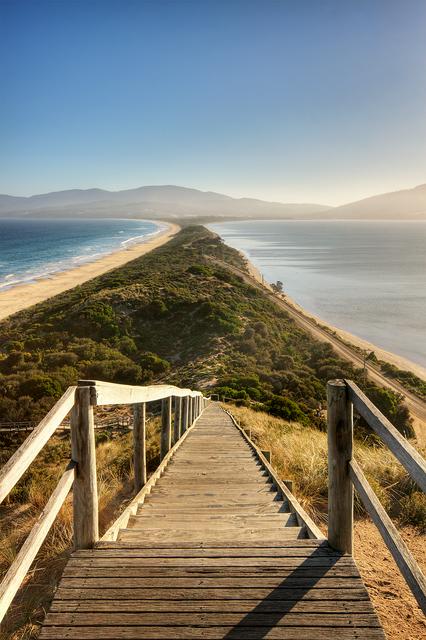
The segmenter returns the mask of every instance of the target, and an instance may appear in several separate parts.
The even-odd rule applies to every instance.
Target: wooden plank
[[[119,541],[136,540],[146,536],[150,536],[152,540],[157,542],[166,541],[170,543],[173,539],[181,541],[202,541],[210,543],[223,541],[229,542],[233,540],[238,541],[249,541],[257,539],[262,536],[267,539],[275,538],[276,541],[293,538],[304,537],[304,530],[300,527],[284,527],[247,529],[243,527],[238,530],[234,528],[225,529],[217,532],[210,532],[203,528],[186,532],[185,530],[169,529],[166,531],[162,528],[155,528],[147,527],[142,530],[125,529],[121,529],[119,533]]]
[[[338,629],[342,627],[380,627],[376,614],[364,613],[353,614],[347,613],[335,614],[307,613],[300,614],[289,612],[284,615],[272,616],[270,612],[265,613],[252,611],[247,615],[235,613],[209,612],[173,612],[163,611],[160,616],[155,612],[134,613],[130,612],[105,612],[100,613],[94,612],[73,612],[51,613],[47,615],[43,625],[64,626],[157,626],[195,626],[199,627],[226,626],[259,627],[271,625],[275,628],[280,627],[308,627],[317,626]]]
[[[359,573],[355,565],[331,566],[309,566],[291,567],[279,564],[276,568],[271,564],[265,566],[245,567],[240,564],[235,566],[227,562],[213,566],[201,566],[197,564],[190,564],[186,566],[172,565],[163,566],[159,565],[145,566],[104,567],[92,566],[85,567],[79,566],[67,566],[64,571],[63,577],[74,578],[108,578],[112,580],[119,578],[180,578],[201,577],[219,578],[225,575],[230,578],[243,578],[250,579],[262,577],[272,577],[284,580],[293,573],[296,578],[308,578],[337,577],[342,578],[359,577]]]
[[[90,548],[99,540],[98,520],[98,500],[96,462],[96,452],[93,407],[91,403],[91,391],[90,387],[79,386],[75,394],[75,402],[71,415],[71,428],[72,458],[77,464],[73,492],[73,520],[74,544],[76,548]]]
[[[342,552],[352,554],[353,550],[353,487],[349,475],[348,464],[352,457],[353,441],[353,423],[352,406],[348,399],[347,389],[343,380],[334,380],[327,383],[327,420],[328,426],[327,430],[328,444],[328,541],[331,546]]]
[[[366,509],[379,531],[386,545],[390,551],[403,576],[417,601],[424,614],[426,615],[426,578],[383,507],[368,482],[356,461],[352,460],[350,463],[350,475],[355,487],[359,494]]]
[[[21,477],[49,439],[62,422],[74,405],[74,398],[76,387],[72,385],[67,390],[45,417],[31,433],[24,442],[5,464],[0,472],[0,503],[1,503]]]
[[[345,380],[350,399],[358,413],[366,420],[369,425],[388,447],[418,485],[426,494],[426,461],[420,454],[399,432],[391,423],[364,394],[355,383],[349,380]]]
[[[370,600],[353,601],[349,600],[314,600],[310,601],[304,600],[242,600],[177,600],[173,599],[155,600],[114,600],[114,612],[160,612],[164,611],[173,612],[223,612],[250,613],[255,607],[258,612],[288,613],[286,612],[299,613],[374,613]],[[54,600],[50,609],[51,613],[68,612],[111,612],[111,600],[90,600],[86,601],[74,600]]]
[[[103,640],[139,640],[143,638],[153,640],[201,639],[216,640],[223,640],[223,638],[231,638],[235,640],[258,640],[262,638],[273,640],[330,640],[330,632],[335,637],[337,632],[331,632],[330,628],[314,627],[285,628],[268,626],[264,627],[248,628],[244,627],[218,626],[204,628],[191,626],[167,627],[156,626],[152,627],[145,626],[121,627],[86,627],[46,626],[41,630],[40,638],[48,640],[99,640],[100,636]],[[363,630],[359,628],[341,628],[337,631],[339,640],[384,640],[385,636],[382,630],[378,628],[367,628]]]
[[[130,547],[121,543],[112,545],[108,544],[97,545],[94,550],[82,550],[74,552],[69,561],[74,562],[83,559],[100,561],[115,558],[129,559],[138,558],[142,559],[147,558],[217,558],[262,558],[266,557],[279,558],[307,558],[316,559],[324,556],[333,558],[346,559],[353,562],[350,556],[341,554],[330,547],[324,545],[313,549],[305,546],[293,547],[223,547],[219,548],[215,547],[210,548],[206,547],[185,548],[173,547],[165,548],[161,547],[141,548]]]
[[[70,578],[64,577],[61,582],[61,587],[74,588],[101,588],[106,590],[110,588],[166,588],[170,587],[183,588],[228,588],[243,589],[248,588],[246,577],[208,577],[188,577],[182,578],[178,577],[128,578],[115,578],[111,580],[107,578]],[[284,579],[279,576],[261,577],[263,578],[253,577],[250,581],[250,588],[290,589],[295,588],[340,588],[344,589],[359,588],[363,586],[361,579],[354,577],[330,577],[324,576],[320,578],[314,577],[300,577],[289,575]]]
[[[134,528],[143,528],[148,525],[152,527],[163,526],[169,526],[179,528],[183,525],[189,532],[193,527],[198,528],[201,523],[205,526],[211,526],[218,530],[223,527],[228,528],[235,525],[240,526],[242,525],[255,528],[260,524],[263,528],[267,525],[288,526],[297,525],[297,521],[293,513],[283,513],[273,514],[265,513],[260,516],[245,514],[220,515],[198,514],[196,518],[189,522],[187,518],[181,514],[166,514],[159,516],[154,513],[144,514],[142,513],[131,517],[128,525]]]
[[[285,503],[266,503],[253,504],[247,503],[236,505],[227,505],[226,503],[206,504],[200,503],[196,505],[191,502],[187,508],[173,507],[168,508],[167,505],[156,505],[153,501],[147,502],[140,506],[137,513],[141,515],[149,516],[149,514],[160,517],[165,516],[173,516],[180,514],[184,517],[211,515],[224,516],[222,515],[237,516],[246,514],[249,515],[278,514],[290,513]]]
[[[7,610],[26,575],[30,567],[49,531],[57,515],[69,492],[74,480],[76,464],[71,462],[62,476],[37,521],[6,574],[5,575],[0,585],[0,621],[2,620]]]
[[[112,587],[108,589],[81,587],[77,588],[64,587],[61,582],[56,593],[54,602],[73,600],[80,602],[89,602],[103,600],[118,602],[125,601],[132,601],[141,599],[156,600],[170,599],[176,601],[184,601],[193,600],[197,601],[214,600],[226,601],[245,600],[263,601],[290,600],[294,602],[305,601],[314,602],[321,601],[332,602],[343,601],[370,601],[364,585],[345,589],[327,586],[323,589],[316,586],[309,588],[277,588],[273,590],[269,588],[257,588],[247,587],[243,589],[209,587],[197,588],[180,587],[170,584],[168,588],[116,588]]]
[[[290,568],[329,567],[345,566],[355,567],[353,560],[350,556],[321,555],[317,556],[285,556],[279,555],[257,556],[243,555],[242,557],[233,555],[194,557],[181,556],[171,557],[156,556],[135,558],[129,554],[119,559],[115,557],[106,557],[97,555],[91,557],[72,556],[66,567],[108,567],[112,568],[161,566],[166,569],[170,566],[199,568],[204,567],[222,567],[234,568],[243,567],[250,571],[254,568],[269,567],[280,569],[284,567]]]
[[[173,541],[157,542],[144,538],[137,541],[126,542],[122,541],[105,541],[102,539],[98,542],[94,550],[83,550],[75,552],[73,555],[88,554],[95,553],[99,549],[106,549],[110,550],[114,549],[119,553],[121,549],[126,555],[128,549],[138,550],[154,549],[238,549],[291,549],[312,549],[330,548],[326,541],[303,538],[298,539],[294,538],[278,540],[264,537],[251,540],[236,540],[224,542],[220,541],[205,542],[201,541],[196,542],[182,541]]]
[[[134,472],[134,484],[135,492],[138,493],[143,487],[147,480],[146,453],[146,403],[138,403],[133,406],[133,450]]]

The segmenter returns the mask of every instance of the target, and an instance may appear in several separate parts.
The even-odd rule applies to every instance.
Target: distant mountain
[[[426,183],[414,188],[392,192],[374,196],[331,209],[329,212],[324,213],[322,217],[338,219],[426,219]]]
[[[315,204],[294,204],[271,202],[248,198],[237,199],[218,193],[170,185],[163,186],[145,186],[134,189],[118,191],[110,191],[99,189],[80,190],[76,189],[24,197],[17,197],[6,195],[0,195],[0,216],[36,216],[65,217],[69,216],[94,217],[113,217],[120,216],[160,218],[206,217],[225,218],[231,217],[264,218],[289,218],[311,216],[330,209],[326,206]]]

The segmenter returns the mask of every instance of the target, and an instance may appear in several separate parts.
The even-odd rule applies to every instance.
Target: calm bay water
[[[426,221],[319,221],[256,221],[215,224],[211,226],[228,244],[244,252],[270,282],[283,281],[285,291],[303,307],[328,322],[421,365],[426,367]]]
[[[110,220],[101,219],[78,220],[0,219],[0,291],[24,283],[29,283],[57,272],[76,267],[99,258],[114,251],[125,248],[142,241],[160,230],[159,225],[149,221],[116,219]]]

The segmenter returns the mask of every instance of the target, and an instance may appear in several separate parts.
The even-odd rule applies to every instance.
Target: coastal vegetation
[[[245,261],[238,252],[224,244],[218,236],[200,226],[185,228],[170,242],[145,256],[10,318],[0,324],[0,413],[9,421],[40,419],[67,387],[81,378],[106,380],[119,383],[140,384],[166,380],[185,386],[198,386],[249,403],[274,415],[324,428],[325,383],[330,378],[350,377],[363,386],[363,375],[349,363],[338,358],[329,345],[317,341],[304,331],[264,293],[249,285],[229,269],[226,264],[245,269]],[[368,383],[366,393],[404,435],[413,436],[409,415],[400,396]]]

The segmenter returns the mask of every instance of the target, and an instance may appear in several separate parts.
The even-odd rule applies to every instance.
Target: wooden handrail
[[[368,513],[381,534],[388,548],[423,612],[426,613],[426,579],[419,566],[401,537],[392,521],[386,512],[367,480],[356,460],[352,460],[349,464],[349,475]]]
[[[41,515],[5,576],[0,586],[0,620],[4,616],[73,484],[73,510],[74,544],[75,548],[90,548],[98,541],[98,506],[93,406],[97,405],[134,404],[134,449],[135,491],[147,492],[159,476],[175,450],[183,440],[210,400],[200,392],[169,385],[153,385],[145,387],[122,385],[98,381],[79,381],[78,385],[68,389],[0,471],[0,502],[6,497],[70,411],[72,460],[46,505]],[[146,483],[146,407],[144,403],[163,400],[163,406],[167,406],[169,416],[166,422],[163,411],[163,425],[166,424],[166,434],[164,428],[161,438],[163,445],[162,455],[163,461],[152,478]],[[172,435],[172,397],[175,409],[174,428]],[[122,521],[122,515],[114,525]]]
[[[365,395],[357,385],[351,381],[345,379],[345,383],[348,390],[349,399],[358,413],[364,418],[369,425],[388,447],[407,471],[411,477],[426,494],[426,462],[416,449],[410,444],[390,422]]]
[[[426,615],[426,579],[364,475],[356,460],[352,456],[353,426],[353,406],[389,447],[391,451],[421,488],[426,489],[426,462],[422,457],[406,440],[353,382],[348,380],[334,380],[327,383],[328,411],[329,476],[329,504],[328,508],[329,532],[329,544],[341,552],[352,553],[353,519],[353,486],[356,489],[365,507],[394,558],[403,576],[422,610]]]
[[[86,386],[92,388],[92,404],[97,405],[126,404],[132,404],[146,402],[151,402],[165,399],[169,397],[181,397],[188,396],[192,398],[203,396],[201,392],[188,389],[184,389],[171,385],[157,385],[143,386],[125,385],[105,382],[94,380],[80,380],[78,386]]]
[[[74,404],[74,399],[76,387],[69,387],[63,395],[56,403],[45,417],[33,431],[3,467],[0,472],[0,503],[3,501],[41,450],[69,412]]]
[[[241,434],[258,457],[263,467],[268,474],[271,480],[277,489],[288,502],[291,513],[294,513],[299,525],[305,527],[309,538],[324,540],[325,538],[321,531],[309,516],[283,481],[279,478],[278,474],[264,454],[251,439],[251,438],[238,423],[232,413],[224,408],[225,413],[229,415],[234,424]]]
[[[70,462],[38,519],[9,569],[3,579],[0,585],[0,621],[2,620],[31,565],[47,535],[56,517],[68,494],[74,481],[76,464],[74,462]]]

